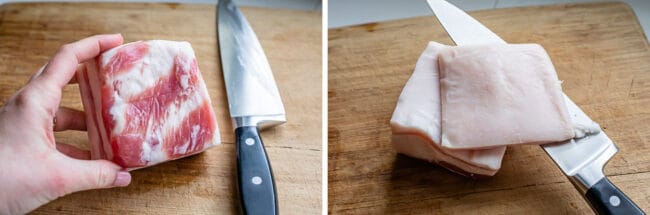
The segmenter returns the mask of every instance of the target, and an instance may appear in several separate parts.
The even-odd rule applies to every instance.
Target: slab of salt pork
[[[442,50],[439,55],[440,81],[441,92],[442,132],[441,141],[443,147],[453,149],[476,149],[518,144],[541,144],[566,140],[574,137],[572,126],[558,78],[550,59],[544,49],[536,44],[495,44],[493,45],[482,45],[460,46]]]
[[[460,174],[472,177],[492,176],[499,170],[506,147],[495,147],[490,149],[464,150],[452,150],[441,147],[441,132],[440,91],[437,53],[449,47],[431,41],[418,60],[413,73],[401,93],[391,120],[392,136],[392,141],[398,153],[435,163]]]
[[[220,143],[218,128],[207,90],[198,67],[194,52],[190,44],[185,42],[153,40],[129,43],[104,52],[93,61],[86,64],[85,70],[78,71],[77,75],[85,111],[92,159],[105,159],[110,160],[128,169],[140,168],[198,153]]]

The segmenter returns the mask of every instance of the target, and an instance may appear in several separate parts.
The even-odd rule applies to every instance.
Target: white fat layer
[[[181,64],[183,72],[184,71],[188,71],[190,70],[192,61],[189,59],[195,59],[195,55],[192,48],[190,44],[186,42],[182,42],[181,41],[182,45],[179,45],[180,52],[178,53],[182,53],[185,54],[186,57],[181,59]]]
[[[123,100],[118,94],[118,93],[114,91],[112,96],[114,102],[112,107],[110,107],[109,112],[114,118],[115,120],[115,126],[113,129],[113,133],[122,133],[126,123],[126,115],[125,117],[127,106],[128,108],[128,102]]]
[[[190,137],[191,137],[191,148],[194,148],[196,146],[196,142],[198,135],[199,132],[201,128],[199,125],[195,125],[191,127],[193,128],[192,129]]]
[[[163,145],[162,139],[158,139],[158,144],[154,145],[150,142],[148,141],[143,142],[142,146],[141,159],[144,162],[148,164],[152,164],[159,163],[163,161],[168,160],[168,158],[162,147]]]
[[[182,145],[178,145],[174,147],[174,154],[184,154],[186,153],[188,148],[189,148],[190,142],[189,140],[187,141]]]
[[[213,135],[212,140],[208,141],[204,144],[203,149],[204,150],[213,146],[218,145],[221,143],[219,131],[218,127],[216,127],[214,133],[213,131]],[[217,126],[216,124],[215,126]]]
[[[181,75],[180,78],[180,84],[182,88],[182,89],[186,89],[188,88],[189,76],[190,75]]]
[[[501,159],[491,159],[486,163],[478,165],[470,165],[462,158],[451,156],[444,153],[445,150],[437,150],[422,136],[411,133],[402,133],[398,132],[393,134],[392,141],[398,153],[414,157],[436,163],[445,162],[452,166],[462,169],[471,175],[473,174],[493,176],[498,171],[501,165]],[[498,147],[484,151],[484,153],[489,153],[495,156],[502,156],[505,152],[505,147]],[[466,175],[466,174],[450,168],[444,167],[451,171],[456,172],[462,175]]]
[[[599,124],[591,120],[569,97],[564,94],[565,103],[569,114],[573,124],[572,127],[574,135],[574,138],[582,138],[586,136],[596,134],[601,131]]]
[[[573,126],[574,134],[575,138],[582,138],[589,135],[597,134],[601,131],[600,127],[597,123],[593,122],[586,124],[574,124]]]

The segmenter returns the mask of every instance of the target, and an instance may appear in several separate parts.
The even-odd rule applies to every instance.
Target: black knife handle
[[[278,214],[278,208],[276,190],[270,163],[260,136],[257,126],[244,126],[235,129],[237,158],[238,180],[238,185],[240,197],[241,207],[243,214],[257,215],[260,214]]]
[[[590,203],[593,208],[599,215],[621,214],[629,215],[646,214],[632,201],[620,190],[610,182],[607,178],[604,177],[586,191],[586,198]]]

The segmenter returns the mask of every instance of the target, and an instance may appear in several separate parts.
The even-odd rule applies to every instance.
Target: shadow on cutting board
[[[387,191],[388,199],[384,213],[437,214],[457,213],[461,212],[468,213],[480,212],[482,208],[498,208],[504,213],[513,213],[511,205],[525,204],[535,208],[537,203],[531,202],[512,201],[510,204],[495,205],[489,200],[501,198],[503,192],[511,189],[495,189],[494,185],[503,183],[504,177],[499,177],[499,173],[492,177],[484,178],[478,180],[465,177],[452,172],[438,165],[430,163],[398,154],[395,158]],[[547,202],[552,201],[551,207],[555,207],[555,210],[567,213],[575,213],[578,208],[574,203],[566,201],[560,194],[562,192],[544,192],[538,194],[538,198],[545,198]],[[511,188],[514,189],[521,189],[520,194],[503,198],[515,198],[519,195],[528,195],[527,186]],[[504,176],[511,174],[505,172]]]
[[[408,207],[408,203],[414,201],[421,202],[428,202],[430,206],[423,208],[427,213],[433,213],[443,206],[435,199],[447,195],[455,188],[449,184],[457,184],[462,183],[469,186],[475,183],[472,179],[467,178],[451,172],[444,168],[435,164],[405,156],[401,154],[397,154],[393,163],[393,165],[388,195],[387,213],[394,213],[406,211],[412,212],[414,208]],[[414,199],[413,196],[428,196],[431,198],[420,198]]]
[[[183,186],[185,186],[206,173],[206,166],[201,163],[205,163],[206,157],[204,153],[201,153],[196,155],[172,161],[170,161],[146,168],[132,171],[133,178],[133,182],[128,186],[133,188],[129,191],[136,191],[133,193],[141,193],[149,191],[153,189],[174,189]]]

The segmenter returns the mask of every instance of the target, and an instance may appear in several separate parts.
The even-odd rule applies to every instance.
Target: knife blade
[[[618,150],[609,137],[602,131],[595,134],[585,136],[584,138],[574,139],[558,143],[541,145],[545,152],[549,155],[577,189],[582,192],[583,196],[590,204],[594,210],[600,214],[644,214],[642,210],[606,178],[603,172],[604,166]],[[444,0],[426,0],[430,8],[456,45],[495,44],[505,44],[506,42],[482,24],[454,5]],[[592,121],[568,96],[564,95],[569,113],[574,123],[586,125]]]
[[[277,125],[286,122],[285,111],[270,66],[257,37],[249,23],[235,4],[230,0],[221,0],[217,6],[218,37],[223,74],[226,87],[230,115],[235,129],[235,140],[237,156],[238,186],[241,210],[245,214],[278,214],[278,203],[276,189],[271,166],[260,135],[260,129]]]

